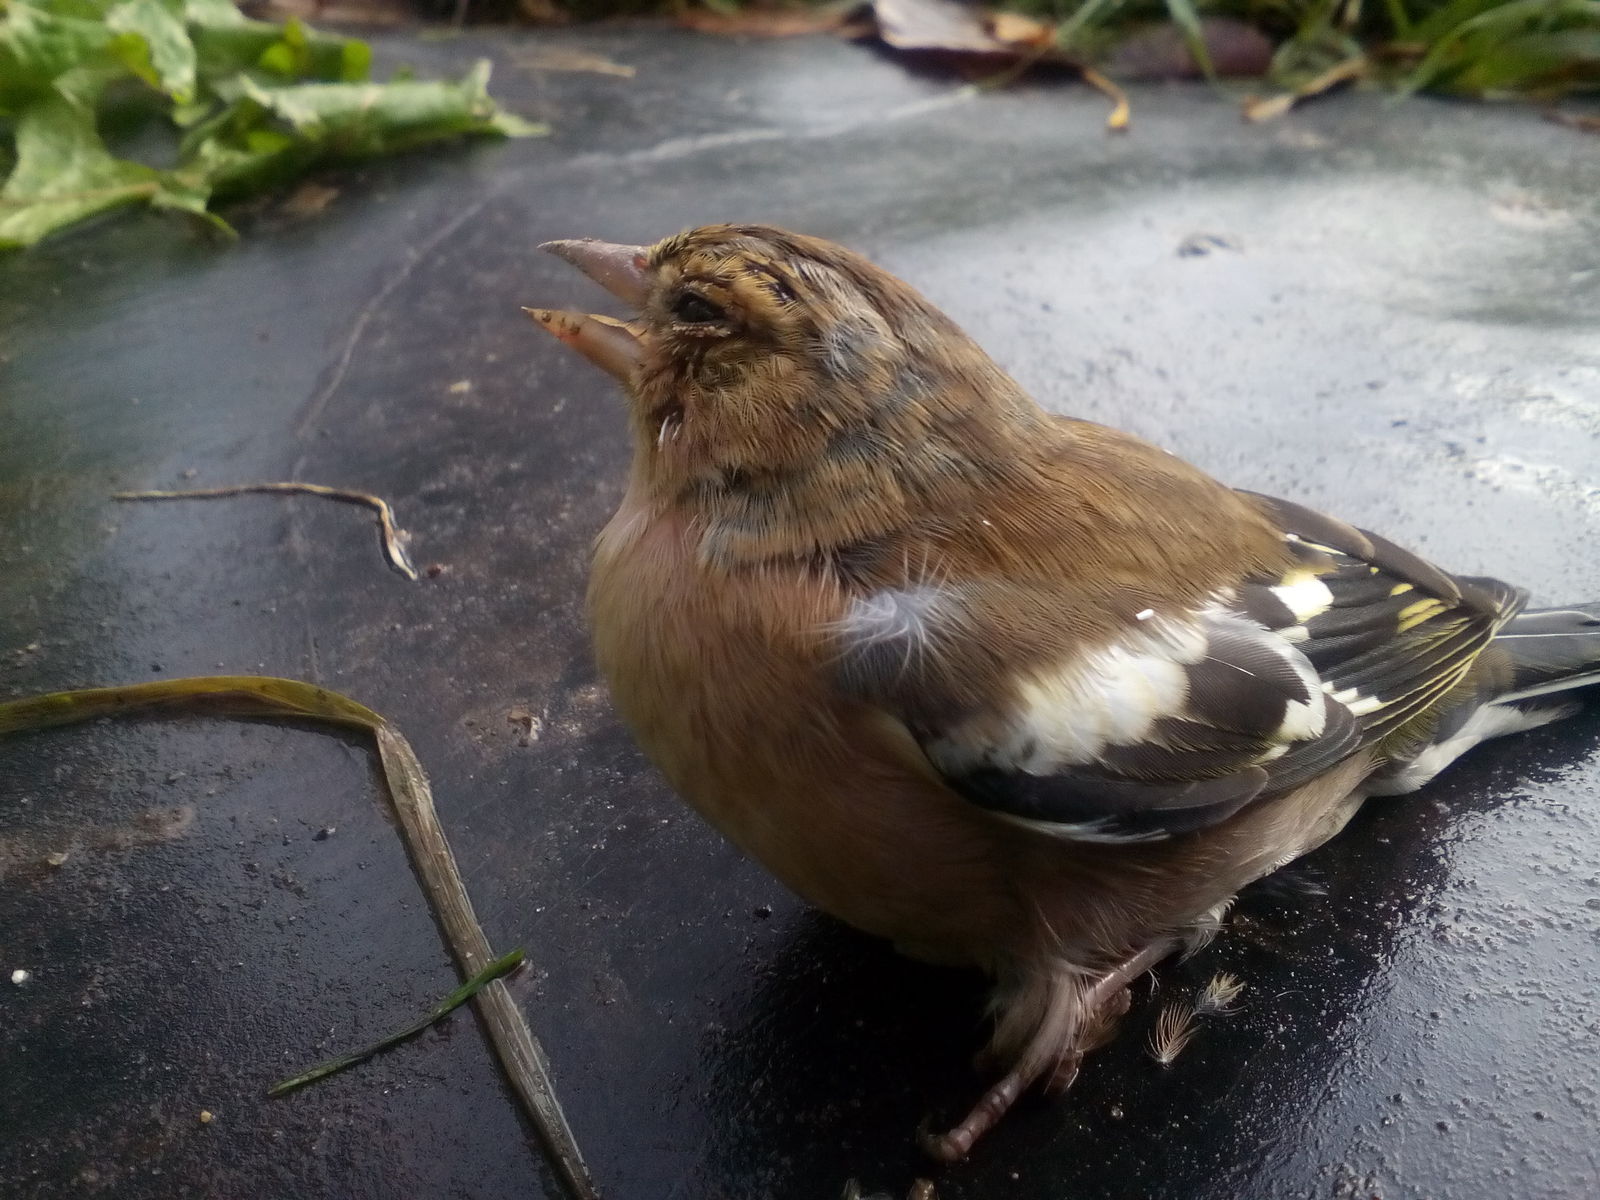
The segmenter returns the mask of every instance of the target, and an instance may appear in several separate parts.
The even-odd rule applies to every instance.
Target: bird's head
[[[907,285],[842,246],[769,227],[723,225],[693,229],[647,247],[560,240],[542,247],[569,261],[638,312],[629,320],[548,309],[527,310],[539,324],[621,381],[629,399],[636,446],[636,481],[658,502],[689,505],[717,540],[712,552],[733,551],[737,557],[814,552],[884,532],[970,470],[989,444],[1014,438],[1017,422],[1036,422],[1040,412],[956,325]]]

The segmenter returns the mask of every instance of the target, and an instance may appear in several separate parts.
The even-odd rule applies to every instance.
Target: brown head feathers
[[[1164,577],[1172,565],[1173,530],[1148,528],[1148,494],[1164,491],[1166,520],[1184,527],[1175,542],[1198,570],[1174,574],[1204,588],[1220,582],[1215,564],[1256,562],[1265,551],[1212,531],[1233,528],[1262,547],[1276,540],[1234,494],[1164,452],[1117,432],[1045,414],[958,326],[909,286],[843,246],[765,226],[721,225],[692,229],[645,248],[557,242],[551,248],[639,307],[637,321],[589,326],[597,341],[631,334],[638,344],[624,371],[611,363],[613,347],[595,359],[622,378],[630,399],[635,445],[634,496],[658,511],[673,509],[701,532],[701,561],[722,566],[820,558],[864,571],[863,584],[905,578],[905,563],[958,559],[1018,576],[1148,577],[1155,558]],[[635,273],[619,283],[619,262]],[[1225,511],[1243,527],[1215,520]]]
[[[730,561],[813,554],[893,532],[926,506],[967,491],[985,460],[1006,473],[1019,467],[1010,435],[1043,423],[1043,413],[952,322],[908,286],[841,246],[760,226],[713,226],[670,237],[649,250],[650,291],[639,322],[648,345],[642,369],[630,380],[641,478],[660,501],[687,505],[708,530],[707,554]]]

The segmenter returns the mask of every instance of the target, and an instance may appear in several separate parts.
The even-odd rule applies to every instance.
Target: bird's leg
[[[1052,1095],[1065,1092],[1075,1080],[1084,1053],[1105,1041],[1115,1020],[1127,1010],[1128,1004],[1126,985],[1176,950],[1176,941],[1162,939],[1143,948],[1084,989],[1070,983],[1056,985],[1070,990],[1065,998],[1052,999],[1051,1007],[1060,1009],[1055,1020],[1044,1017],[1032,1043],[998,1082],[988,1089],[961,1122],[942,1134],[922,1133],[919,1144],[933,1158],[945,1164],[960,1162],[983,1135],[996,1126],[1026,1089],[1041,1080]],[[1071,1031],[1065,1043],[1039,1048],[1038,1041],[1058,1033],[1063,1024]]]
[[[1084,1002],[1089,1011],[1099,1013],[1121,996],[1123,1013],[1127,1010],[1127,1002],[1123,989],[1140,975],[1151,969],[1179,948],[1180,942],[1175,939],[1163,939],[1151,943],[1097,980],[1085,993]]]
[[[923,1133],[919,1135],[919,1143],[926,1154],[942,1163],[953,1164],[963,1159],[977,1140],[996,1125],[1009,1110],[1021,1094],[1039,1075],[1038,1067],[1025,1070],[1020,1063],[987,1091],[959,1124],[942,1134]]]

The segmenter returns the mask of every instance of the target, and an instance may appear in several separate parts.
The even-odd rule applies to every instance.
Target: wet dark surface
[[[1465,571],[1503,574],[1551,602],[1600,596],[1600,150],[1527,111],[1347,97],[1257,129],[1198,87],[1138,92],[1132,136],[1108,139],[1092,93],[1043,87],[975,97],[829,40],[750,43],[616,29],[545,38],[638,67],[634,79],[516,68],[530,40],[389,43],[389,56],[434,69],[494,53],[499,95],[556,128],[553,139],[467,148],[332,176],[341,193],[318,217],[243,213],[241,243],[217,249],[156,218],[133,218],[0,261],[0,695],[218,671],[288,674],[341,688],[394,719],[415,742],[492,943],[526,946],[535,965],[511,983],[546,1045],[574,1128],[608,1197],[834,1200],[848,1176],[899,1194],[924,1166],[910,1142],[920,1120],[951,1118],[975,1093],[981,983],[915,964],[804,909],[678,806],[620,729],[588,659],[580,607],[588,544],[616,500],[625,456],[621,411],[604,378],[526,324],[519,303],[594,303],[594,291],[533,246],[558,235],[645,240],[707,220],[760,219],[846,240],[922,287],[1052,407],[1135,429],[1232,481],[1329,508]],[[260,1098],[270,1081],[406,1023],[455,983],[358,740],[269,723],[164,720],[53,731],[0,744],[0,1193],[8,1196],[499,1197],[555,1194],[472,1017],[462,1012],[409,1046],[281,1102]],[[1162,974],[1162,997],[1185,996],[1221,968],[1247,981],[1242,1012],[1207,1024],[1174,1066],[1158,1068],[1141,1049],[1158,1005],[1141,984],[1125,1032],[1060,1104],[1028,1103],[965,1164],[938,1176],[940,1197],[1584,1197],[1600,1192],[1600,721],[1589,715],[1480,751],[1419,796],[1375,806],[1311,863],[1326,894],[1251,899],[1211,950]],[[391,499],[435,578],[413,584],[384,569],[366,516],[338,505],[272,498],[118,507],[110,491],[293,477],[372,490]]]

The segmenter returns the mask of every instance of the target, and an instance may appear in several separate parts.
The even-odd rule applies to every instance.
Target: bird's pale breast
[[[1009,834],[941,785],[899,722],[863,704],[832,692],[820,668],[817,630],[838,617],[844,605],[834,586],[801,566],[726,573],[697,563],[685,522],[668,515],[651,518],[626,504],[600,538],[589,590],[596,657],[624,719],[675,789],[710,822],[793,890],[825,910],[922,958],[992,967],[1006,948],[996,944],[996,932],[1026,926],[1005,867]]]

